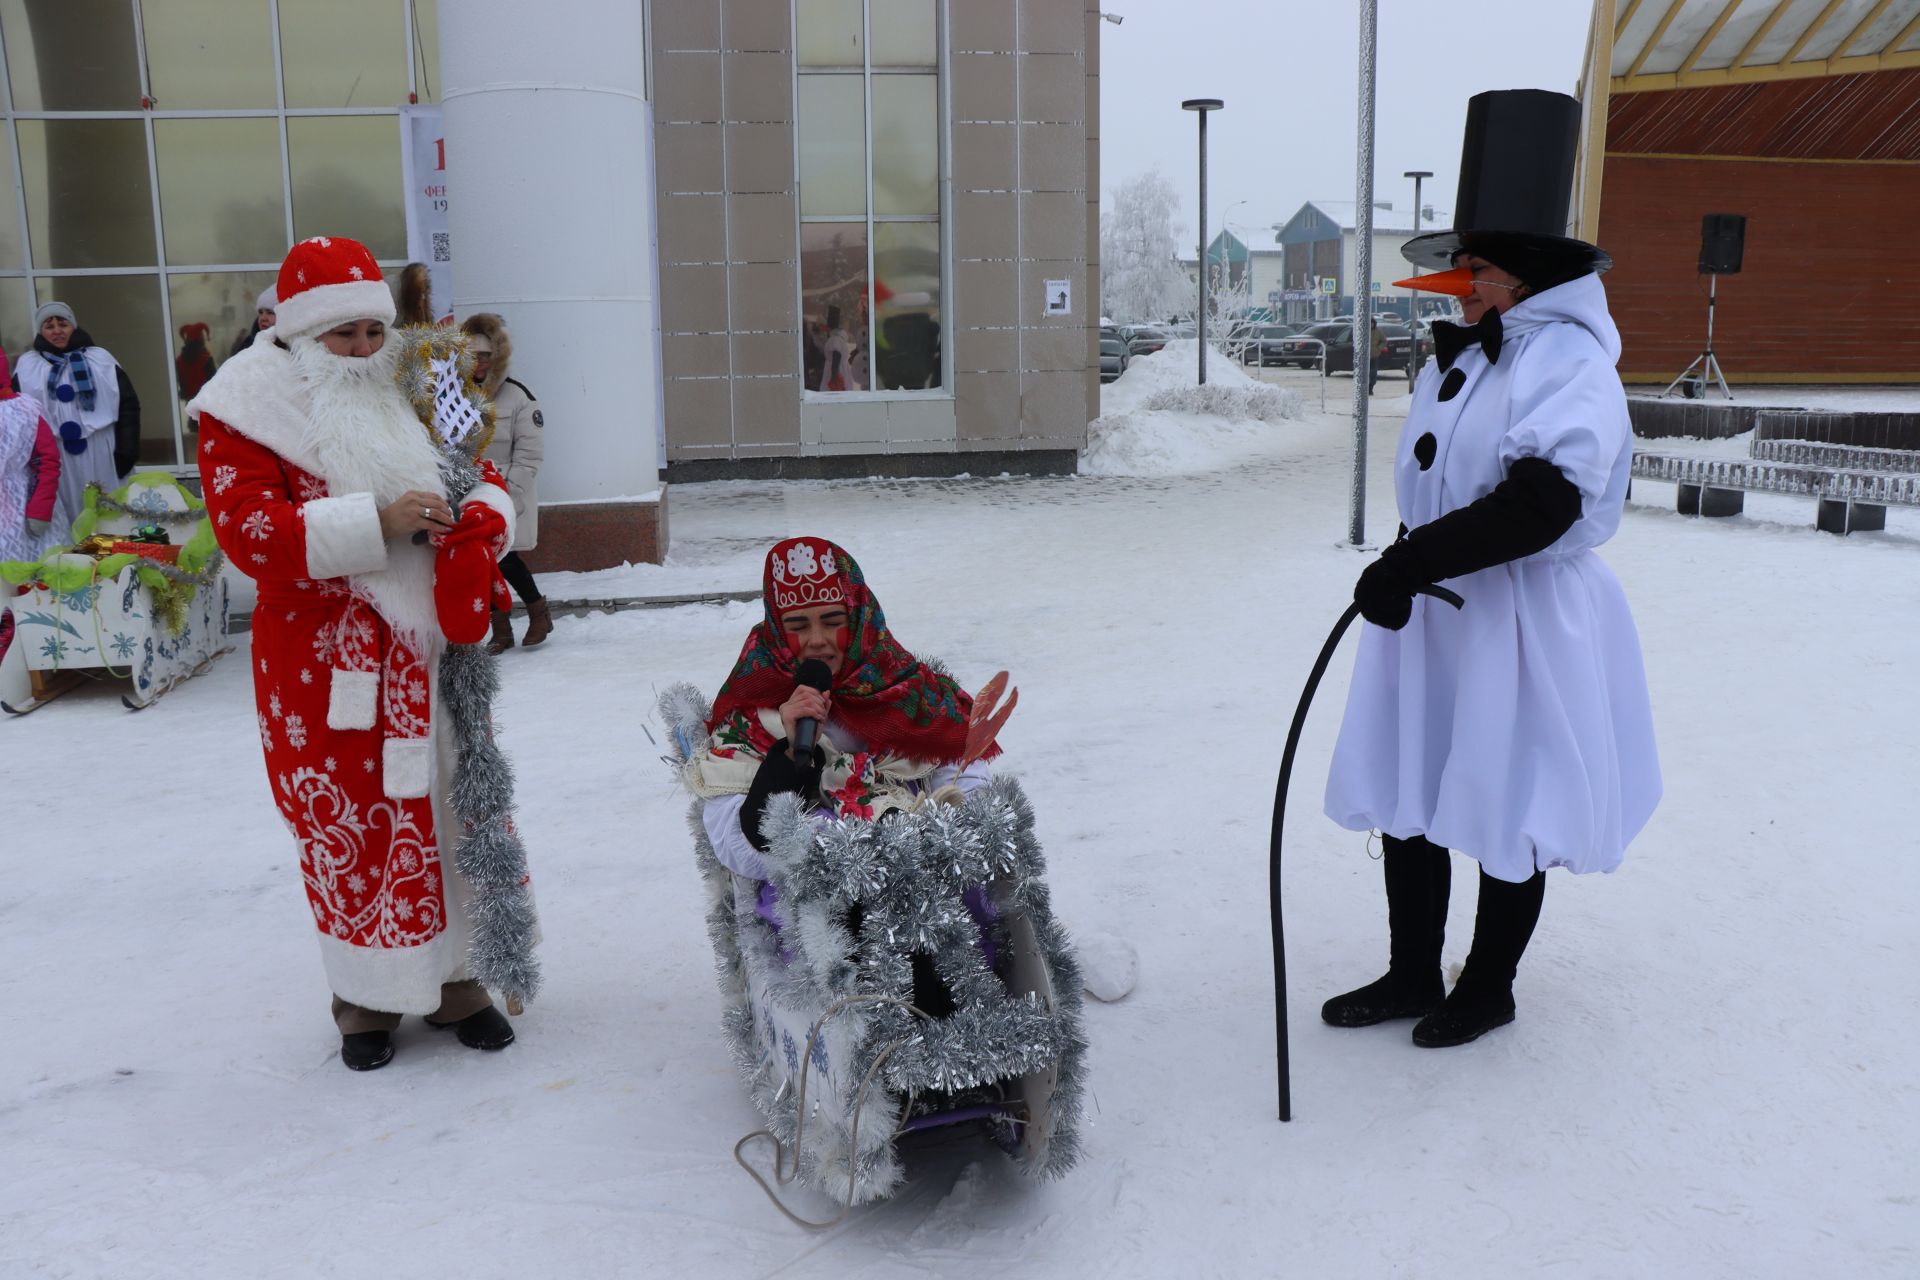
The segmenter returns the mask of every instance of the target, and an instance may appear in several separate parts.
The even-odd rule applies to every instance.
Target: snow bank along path
[[[1103,388],[1102,416],[1089,425],[1089,443],[1080,468],[1089,476],[1141,476],[1192,474],[1224,467],[1272,442],[1287,420],[1300,418],[1304,402],[1297,391],[1250,378],[1231,357],[1210,346],[1207,384],[1197,384],[1198,342],[1181,338],[1156,353],[1136,359],[1119,379]]]

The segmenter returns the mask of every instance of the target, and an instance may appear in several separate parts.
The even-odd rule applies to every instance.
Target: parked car
[[[1433,355],[1433,347],[1430,332],[1423,330],[1416,336],[1402,323],[1384,323],[1380,326],[1387,339],[1388,355],[1381,369],[1381,373],[1397,373],[1412,377],[1409,354],[1414,342],[1418,341],[1419,359],[1422,364]]]
[[[1103,337],[1099,341],[1100,369],[1100,376],[1102,383],[1111,383],[1124,374],[1130,363],[1130,358],[1127,345],[1117,337]]]
[[[1247,363],[1247,349],[1255,343],[1257,325],[1244,321],[1235,321],[1221,333],[1210,331],[1210,335],[1229,356]]]
[[[1320,361],[1320,343],[1326,346],[1326,373],[1352,372],[1355,366],[1351,320],[1334,320],[1314,325],[1292,339],[1283,339],[1277,345],[1276,363],[1304,368],[1318,368]],[[1381,323],[1380,329],[1387,342],[1388,351],[1380,367],[1381,374],[1410,376],[1409,351],[1414,338],[1406,326],[1396,323]],[[1418,341],[1422,361],[1430,358],[1433,350],[1430,335],[1422,332]]]
[[[1276,364],[1307,369],[1320,367],[1324,344],[1328,372],[1352,368],[1351,326],[1349,322],[1325,321],[1308,326],[1302,332],[1277,340],[1274,360]]]
[[[1148,326],[1132,326],[1127,338],[1126,343],[1130,359],[1136,359],[1162,350],[1170,340],[1170,335],[1162,329]]]
[[[1282,341],[1298,334],[1301,330],[1301,326],[1289,324],[1269,324],[1255,327],[1245,343],[1241,356],[1242,362],[1248,364],[1257,364],[1262,367],[1285,364],[1282,350]]]

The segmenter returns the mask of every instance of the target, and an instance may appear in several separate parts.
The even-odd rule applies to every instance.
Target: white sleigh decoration
[[[8,599],[16,632],[5,661],[9,670],[24,664],[29,697],[23,703],[7,698],[5,711],[23,715],[78,685],[85,676],[126,678],[132,686],[122,699],[131,710],[144,708],[181,680],[198,673],[228,648],[228,591],[216,549],[196,574],[167,565],[165,576],[177,592],[190,591],[172,625],[140,571],[162,572],[153,561],[126,564],[111,576],[97,575],[92,557],[71,553],[49,555],[21,594]],[[93,534],[129,538],[141,524],[162,523],[177,542],[185,542],[206,520],[192,521],[197,506],[170,476],[136,476],[107,503],[99,504]]]

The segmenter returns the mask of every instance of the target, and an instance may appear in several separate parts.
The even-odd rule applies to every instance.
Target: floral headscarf
[[[785,611],[828,603],[844,603],[849,616],[850,644],[832,690],[834,718],[859,735],[871,752],[943,764],[958,762],[964,752],[972,699],[954,680],[927,667],[893,638],[880,605],[869,590],[859,566],[845,550],[823,538],[793,538],[772,547],[763,571],[764,620],[753,628],[732,671],[715,700],[707,727],[710,734],[731,720],[741,742],[764,738],[753,713],[782,705],[792,693],[798,662],[779,619]]]

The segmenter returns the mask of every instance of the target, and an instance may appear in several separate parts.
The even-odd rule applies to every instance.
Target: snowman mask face
[[[1469,325],[1477,323],[1488,311],[1505,312],[1522,300],[1525,285],[1521,279],[1477,254],[1461,253],[1454,258],[1454,266],[1472,271],[1474,288],[1472,294],[1460,299],[1464,322]]]

